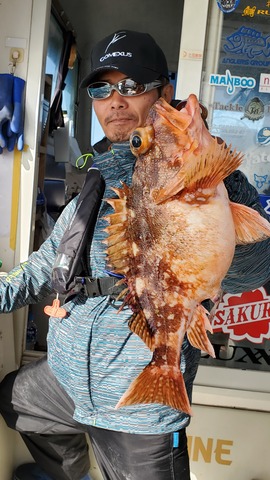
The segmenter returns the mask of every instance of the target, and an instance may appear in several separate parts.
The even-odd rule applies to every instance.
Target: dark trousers
[[[19,431],[24,441],[37,464],[49,475],[55,480],[79,480],[89,471],[89,459],[86,433],[90,437],[96,459],[104,479],[109,480],[190,480],[190,474],[186,434],[184,429],[175,434],[149,435],[132,434],[103,429],[80,424],[73,419],[74,404],[56,379],[48,366],[46,357],[7,375],[0,385],[0,411],[9,427]]]

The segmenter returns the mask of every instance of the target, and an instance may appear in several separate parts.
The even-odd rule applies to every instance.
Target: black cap
[[[84,78],[81,84],[82,88],[86,87],[95,80],[96,76],[106,70],[117,70],[141,84],[149,83],[157,79],[161,76],[169,78],[167,62],[164,54],[150,34],[127,30],[120,30],[103,39],[94,46],[91,56],[91,73]]]

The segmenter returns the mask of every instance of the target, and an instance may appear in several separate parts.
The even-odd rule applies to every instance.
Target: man
[[[185,428],[190,420],[188,415],[159,404],[136,405],[115,409],[116,404],[131,382],[149,362],[151,353],[138,336],[131,333],[127,325],[132,311],[126,308],[116,315],[120,302],[113,303],[107,289],[92,297],[90,291],[80,291],[64,305],[67,315],[63,318],[51,317],[48,338],[48,362],[44,359],[10,374],[3,380],[0,393],[0,410],[8,425],[19,431],[38,465],[44,470],[43,479],[68,480],[80,480],[86,475],[89,467],[85,432],[89,435],[104,479],[161,480],[190,480],[190,475]],[[131,132],[137,127],[143,125],[150,107],[161,95],[170,103],[173,94],[169,79],[167,64],[163,53],[149,34],[128,31],[119,31],[105,38],[93,48],[91,72],[82,83],[93,100],[93,106],[107,137],[96,145],[95,164],[100,170],[106,182],[105,198],[112,195],[111,186],[118,187],[121,181],[130,184],[135,160],[130,151],[128,140]],[[33,253],[27,262],[13,270],[17,273],[0,281],[1,312],[6,312],[40,300],[52,292],[51,280],[56,251],[66,229],[70,225],[77,203],[76,199],[67,206],[57,222],[51,235],[37,252]],[[224,288],[232,292],[247,291],[265,283],[269,278],[269,267],[266,260],[270,249],[269,240],[258,244],[237,249],[233,264],[224,282]],[[101,285],[108,276],[103,240],[105,236],[103,216],[111,211],[107,203],[102,202],[91,247],[87,252],[89,275],[99,279]],[[262,211],[255,189],[249,185],[244,176],[239,172],[227,179],[227,187],[233,201],[241,201]],[[189,399],[201,352],[193,348],[185,338],[182,350],[182,367]]]

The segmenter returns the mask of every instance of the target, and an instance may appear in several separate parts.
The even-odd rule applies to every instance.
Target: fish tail
[[[172,368],[169,369],[167,365],[161,366],[157,366],[153,361],[148,365],[147,365],[139,376],[135,379],[116,405],[116,409],[133,404],[154,403],[162,403],[191,415],[192,415],[192,412],[186,390],[184,379],[180,369]]]

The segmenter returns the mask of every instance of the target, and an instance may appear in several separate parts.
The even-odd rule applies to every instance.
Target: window
[[[266,212],[270,215],[270,55],[269,34],[270,2],[259,0],[250,6],[249,1],[241,1],[235,11],[229,14],[223,14],[217,7],[215,1],[210,9],[207,38],[200,97],[209,110],[208,122],[211,133],[224,139],[227,143],[245,154],[244,161],[240,168],[259,193]],[[269,353],[270,343],[270,283],[259,289],[240,295],[228,295],[219,306],[214,318],[214,334],[211,341],[215,344],[216,360],[202,354],[201,365],[225,367],[230,369],[253,370],[264,372],[270,372],[270,357]],[[228,374],[228,385],[220,372],[221,386],[233,386],[234,376]],[[250,388],[255,388],[254,377],[250,376],[251,381]],[[205,371],[211,385],[210,373]],[[260,378],[257,371],[256,380]],[[237,388],[241,384],[236,382]]]

